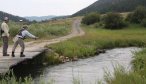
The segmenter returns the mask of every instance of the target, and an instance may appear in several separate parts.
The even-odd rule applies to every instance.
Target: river
[[[129,48],[117,48],[109,50],[106,51],[106,53],[100,54],[96,56],[90,58],[84,59],[80,59],[79,61],[71,62],[66,63],[55,66],[48,67],[44,68],[43,73],[41,75],[41,81],[50,82],[50,81],[54,83],[52,84],[73,84],[73,81],[80,81],[80,84],[97,84],[98,79],[99,80],[103,82],[104,81],[104,77],[105,71],[110,71],[108,72],[113,73],[114,71],[114,66],[121,65],[127,70],[129,70],[131,68],[131,64],[130,63],[133,58],[134,52],[140,51],[141,49],[142,48],[131,47]],[[40,78],[40,76],[38,76],[34,79],[36,83]]]

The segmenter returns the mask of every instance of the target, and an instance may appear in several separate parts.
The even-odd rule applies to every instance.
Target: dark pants
[[[8,44],[8,37],[6,36],[2,36],[3,44],[3,55],[6,55],[7,54]]]

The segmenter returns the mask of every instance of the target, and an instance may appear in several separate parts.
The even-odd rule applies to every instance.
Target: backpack
[[[2,37],[2,35],[4,32],[0,26],[0,37]]]
[[[21,39],[25,39],[25,36],[22,36],[22,32],[25,30],[27,30],[23,28],[21,29],[20,29],[18,34],[17,35],[24,37]]]

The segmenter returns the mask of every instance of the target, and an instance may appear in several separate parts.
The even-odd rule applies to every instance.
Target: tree
[[[82,23],[88,25],[93,24],[100,21],[100,15],[97,13],[90,13],[88,14],[82,19]]]
[[[142,6],[140,6],[136,8],[133,12],[134,13],[130,13],[127,17],[127,20],[133,23],[141,23],[142,22],[145,17],[146,19],[146,8]]]
[[[121,14],[117,13],[108,13],[104,16],[104,20],[105,28],[110,29],[119,29],[125,27],[126,25],[123,20],[123,18]]]

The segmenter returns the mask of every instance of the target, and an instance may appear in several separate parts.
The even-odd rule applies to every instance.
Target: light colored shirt
[[[27,36],[28,37],[32,38],[36,38],[36,36],[35,36],[27,31],[28,30],[24,30],[23,32],[22,30],[22,36],[18,35],[16,36],[22,38],[23,38]]]
[[[1,25],[1,27],[4,32],[3,31],[2,36],[6,36],[9,37],[9,28],[6,22],[3,22]]]

